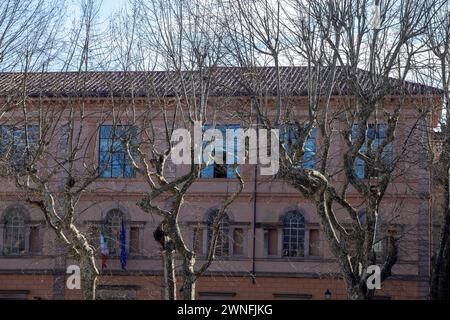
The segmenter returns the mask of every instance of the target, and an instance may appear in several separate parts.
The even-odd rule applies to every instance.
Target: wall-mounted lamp
[[[331,291],[328,289],[327,289],[324,294],[324,296],[326,300],[330,300],[332,295]]]

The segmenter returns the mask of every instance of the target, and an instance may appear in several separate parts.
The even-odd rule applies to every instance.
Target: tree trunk
[[[96,290],[97,280],[99,273],[97,269],[95,264],[95,260],[93,255],[81,257],[80,264],[81,279],[81,284],[82,300],[95,300],[96,296]]]
[[[359,284],[349,284],[347,281],[347,292],[349,300],[369,300],[369,296],[366,287],[365,289],[365,285],[363,289]]]
[[[449,284],[450,261],[450,181],[448,175],[443,178],[444,191],[443,194],[444,198],[443,205],[444,218],[440,237],[439,248],[433,264],[433,270],[431,280],[430,296],[432,300],[449,300],[449,290],[450,282]]]
[[[183,288],[182,286],[183,298],[185,300],[195,300],[196,296],[195,288],[195,284],[196,278],[194,269],[195,261],[195,257],[191,254],[190,253],[184,258],[183,263]]]
[[[171,245],[167,245],[166,249],[161,252],[162,254],[164,274],[165,296],[165,300],[177,300],[177,294],[176,290],[177,286],[176,284],[175,261],[175,255]]]
[[[444,204],[445,214],[440,239],[439,248],[433,264],[433,271],[431,281],[430,296],[432,300],[448,300],[450,297],[449,291],[450,283],[450,233],[450,219],[449,198],[449,182],[446,178],[444,195],[445,199]]]
[[[349,299],[352,300],[367,300],[366,294],[358,288],[348,288],[347,290]]]
[[[83,300],[95,300],[96,296],[96,288],[97,280],[99,272],[96,266],[95,255],[94,251],[83,234],[79,232],[77,228],[71,223],[65,231],[70,237],[71,241],[68,249],[76,249],[77,254],[76,255],[78,261],[80,265],[80,277],[82,296]]]

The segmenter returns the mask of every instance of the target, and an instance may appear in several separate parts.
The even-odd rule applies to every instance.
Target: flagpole
[[[121,251],[120,258],[121,266],[123,271],[126,271],[126,252],[125,229],[123,217],[122,215],[121,234]]]
[[[102,273],[107,267],[106,262],[108,253],[107,246],[105,238],[104,225],[103,217],[103,213],[101,213],[100,232],[100,249],[102,261]]]

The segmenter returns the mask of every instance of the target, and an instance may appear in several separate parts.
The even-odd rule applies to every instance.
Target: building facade
[[[337,265],[327,245],[312,203],[282,181],[259,174],[259,166],[244,164],[239,169],[245,183],[244,190],[230,206],[222,223],[216,252],[217,258],[205,274],[197,281],[197,299],[325,299],[325,292],[331,293],[331,299],[347,299],[347,293]],[[102,264],[99,234],[104,233],[108,250],[105,269],[101,270],[97,292],[98,299],[164,299],[164,290],[162,262],[159,244],[154,240],[153,233],[159,224],[160,218],[142,211],[137,204],[148,188],[142,176],[134,172],[123,151],[116,151],[118,161],[102,156],[102,145],[111,143],[111,124],[95,114],[113,104],[130,105],[132,99],[109,88],[122,88],[121,73],[89,73],[84,75],[89,83],[83,95],[70,95],[79,74],[33,74],[28,78],[30,90],[26,95],[30,105],[42,104],[60,106],[82,101],[85,108],[93,113],[86,122],[90,137],[95,137],[90,155],[109,167],[94,184],[96,191],[83,194],[79,205],[77,223],[88,236],[96,251],[98,269]],[[68,267],[77,264],[69,256],[48,225],[39,209],[26,203],[23,195],[10,178],[2,178],[0,189],[0,299],[80,299],[80,290],[69,288],[66,283],[69,278]],[[430,174],[419,164],[406,161],[398,165],[404,173],[393,180],[383,200],[381,215],[384,231],[401,234],[399,257],[392,275],[375,295],[381,299],[424,299],[428,298],[432,233],[430,223]],[[200,264],[208,248],[212,218],[224,197],[237,187],[237,182],[230,169],[223,166],[210,166],[202,172],[201,176],[188,191],[181,216],[183,231],[189,245],[195,248]],[[417,92],[408,96],[403,110],[399,135],[406,134],[415,117],[415,105],[430,94],[417,84]],[[24,80],[21,74],[0,75],[4,102]],[[300,92],[292,98],[302,117],[307,115],[308,97]],[[315,131],[308,141],[309,162],[320,147],[321,135]],[[238,110],[248,105],[246,95],[236,92],[229,103]],[[335,155],[337,167],[339,156],[345,145],[337,130],[331,153]],[[331,98],[333,108],[337,109],[348,103],[348,96],[337,94]],[[122,222],[125,232],[126,270],[121,269]],[[391,94],[386,99],[386,106],[395,106],[400,98]],[[226,112],[222,112],[222,124],[236,127],[237,120],[228,121]],[[171,170],[174,176],[182,175],[186,167],[174,165]],[[387,246],[386,239],[380,239],[376,249],[381,255]],[[356,203],[359,199],[356,191],[349,191],[349,197]],[[4,129],[11,121],[12,117],[1,119]],[[403,146],[395,144],[390,152],[396,154]],[[335,181],[343,181],[343,173],[336,173]],[[375,136],[381,136],[382,128],[374,128]],[[363,176],[369,174],[361,167],[356,170]],[[143,74],[132,74],[128,77],[140,79]],[[142,96],[139,101],[145,105],[146,98]],[[222,77],[231,77],[228,72]]]

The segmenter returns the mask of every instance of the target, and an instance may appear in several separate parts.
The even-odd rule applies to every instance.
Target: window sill
[[[121,177],[117,177],[119,178],[98,178],[98,181],[105,182],[114,182],[121,181],[119,182],[132,181],[136,181],[140,179],[136,177],[125,178]]]
[[[149,257],[142,255],[144,254],[138,253],[132,253],[126,252],[126,258],[129,259],[145,259]],[[118,255],[109,255],[108,254],[107,259],[114,260],[120,260],[120,254]]]
[[[198,181],[228,181],[237,182],[240,180],[237,178],[199,178]]]
[[[381,177],[377,177],[379,176],[375,177],[369,177],[359,178],[362,180],[366,181],[370,180],[374,180],[376,181],[381,180]]]
[[[306,262],[313,261],[315,262],[324,260],[323,257],[319,256],[315,256],[295,257],[289,257],[271,256],[265,256],[267,257],[259,258],[259,260],[266,261],[278,261],[285,262],[289,261]]]
[[[47,256],[49,255],[44,255],[40,253],[24,253],[20,254],[0,254],[0,258],[13,259],[18,259],[16,258],[22,259],[26,258],[27,259],[38,258],[36,257],[42,258]]]
[[[223,256],[217,257],[217,255],[213,261],[245,261],[250,259],[250,257],[243,255],[237,255],[233,256]],[[198,255],[197,258],[197,260],[206,260],[207,257],[204,255]]]

